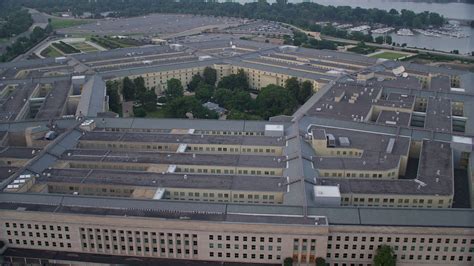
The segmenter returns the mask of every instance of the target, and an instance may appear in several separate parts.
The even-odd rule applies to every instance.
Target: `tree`
[[[217,80],[217,71],[214,69],[210,67],[206,67],[203,72],[203,78],[206,83],[214,87]]]
[[[214,91],[214,88],[210,85],[207,84],[203,82],[201,82],[196,90],[195,97],[203,103],[204,103],[210,100],[213,95]]]
[[[309,81],[308,80],[301,83],[299,93],[298,91],[297,99],[300,104],[304,104],[309,97],[313,94],[313,84]]]
[[[145,85],[145,81],[143,77],[142,78],[141,76],[134,79],[133,82],[135,86],[137,94],[141,93],[147,90]]]
[[[384,41],[384,37],[383,36],[379,36],[375,38],[375,42],[379,44],[382,44]]]
[[[156,111],[157,107],[157,96],[154,90],[155,89],[151,90],[148,90],[142,94],[142,99],[141,97],[140,102],[142,106],[147,112],[151,112]]]
[[[198,74],[195,74],[192,78],[190,82],[189,82],[187,86],[188,90],[188,91],[193,92],[197,89],[199,84],[205,80]]]
[[[292,266],[293,264],[293,259],[290,257],[288,257],[284,259],[284,266]]]
[[[289,115],[292,113],[296,105],[296,100],[286,88],[272,84],[262,88],[256,100],[259,115],[266,119],[273,116],[282,114]]]
[[[396,261],[392,247],[391,247],[387,245],[382,245],[377,248],[377,249],[376,253],[374,257],[374,265],[377,266],[394,266],[396,265]]]
[[[229,89],[224,88],[220,88],[216,90],[215,90],[213,98],[215,103],[219,104],[219,105],[228,109],[232,109],[230,108],[231,102],[231,100],[233,96],[233,92]]]
[[[317,257],[315,261],[315,266],[326,266],[326,262],[324,258],[318,257]]]
[[[248,82],[247,77],[243,69],[239,69],[236,75],[237,86],[234,88],[239,89],[249,89],[249,85]]]
[[[249,92],[242,90],[237,90],[233,95],[231,99],[230,100],[230,106],[224,107],[226,108],[234,110],[242,111],[242,112],[251,110],[254,106],[254,101],[251,97],[249,93]]]
[[[106,92],[108,96],[109,100],[109,109],[114,112],[119,114],[121,110],[119,90],[119,83],[116,81],[107,81],[106,86]]]
[[[136,107],[138,108],[134,108],[134,116],[137,117],[144,117],[146,116],[146,112],[143,107]]]
[[[239,89],[244,90],[248,90],[249,86],[246,75],[243,69],[239,69],[237,74],[232,74],[228,76],[222,78],[218,84],[218,88],[224,88],[232,90],[237,90]]]
[[[173,78],[167,81],[167,88],[164,92],[165,95],[167,99],[167,101],[171,101],[176,98],[181,97],[184,95],[184,90],[180,80]]]
[[[130,101],[135,99],[136,91],[135,83],[129,78],[127,77],[126,76],[123,80],[123,94],[124,98],[126,101]]]
[[[297,78],[295,77],[294,77],[287,79],[285,82],[285,87],[291,94],[296,100],[299,93],[300,88],[300,84]]]
[[[176,98],[170,102],[169,101],[165,107],[165,112],[167,117],[176,118],[186,118],[186,113],[192,113],[194,118],[211,119],[217,119],[218,115],[216,112],[208,110],[207,108],[203,107],[201,103],[196,98],[192,97],[183,97],[185,96]]]

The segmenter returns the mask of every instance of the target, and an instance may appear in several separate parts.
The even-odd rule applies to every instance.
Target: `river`
[[[400,10],[404,9],[411,10],[415,12],[421,12],[425,11],[436,12],[447,18],[457,20],[474,20],[474,5],[462,0],[456,1],[443,0],[439,1],[413,0],[311,0],[311,2],[318,3],[324,5],[360,7],[365,8],[376,8],[388,10],[392,9]],[[413,36],[400,36],[393,33],[391,35],[394,42],[401,43],[407,43],[408,46],[412,47],[432,49],[447,51],[458,50],[462,53],[469,53],[474,51],[474,28],[466,26],[461,26],[461,31],[471,37],[465,38],[454,38],[446,36],[436,37],[425,36],[417,33]],[[243,3],[250,2],[255,2],[255,0],[237,0],[237,2]],[[298,3],[303,2],[303,0],[288,0],[292,3]],[[266,0],[270,3],[275,2],[274,0]]]

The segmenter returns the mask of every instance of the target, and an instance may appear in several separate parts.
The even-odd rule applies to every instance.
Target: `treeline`
[[[357,7],[353,8],[346,6],[325,6],[314,3],[284,4],[269,4],[265,1],[242,4],[236,3],[219,3],[215,1],[195,0],[125,0],[121,1],[111,0],[100,0],[96,1],[82,0],[4,0],[8,1],[16,1],[26,6],[36,8],[49,13],[70,10],[77,16],[85,12],[98,13],[108,11],[114,11],[110,16],[122,17],[139,16],[144,14],[156,12],[161,13],[186,13],[219,16],[226,16],[246,18],[273,20],[288,23],[302,27],[307,28],[317,21],[336,21],[344,23],[381,23],[389,26],[400,27],[414,27],[419,28],[443,25],[446,21],[439,13],[428,12],[416,13],[410,10],[403,10],[399,12],[394,9],[387,11],[373,8],[367,9]]]
[[[33,23],[33,19],[27,10],[24,10],[17,7],[17,9],[9,9],[6,11],[2,11],[3,16],[0,16],[0,38],[8,38],[19,34],[24,32],[28,30]]]
[[[52,31],[52,27],[48,23],[48,26],[44,29],[39,27],[35,27],[29,37],[21,37],[17,39],[14,43],[6,48],[6,52],[0,56],[0,62],[4,62],[9,61],[22,54],[26,52],[40,42],[46,38]]]

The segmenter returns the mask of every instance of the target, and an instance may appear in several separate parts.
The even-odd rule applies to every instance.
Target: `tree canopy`
[[[119,91],[120,91],[120,82],[118,81],[107,81],[106,86],[106,92],[109,98],[109,109],[114,112],[120,114],[121,112],[121,107]]]
[[[14,9],[9,9],[3,12],[4,16],[0,15],[0,19],[6,22],[0,25],[0,38],[8,38],[19,34],[28,30],[33,23],[33,19],[27,10],[21,9],[18,7]]]
[[[299,104],[303,104],[312,94],[313,90],[313,86],[311,82],[309,81],[300,82],[297,78],[293,77],[291,78],[286,80],[285,83],[285,89],[287,89],[291,95]]]
[[[180,80],[174,78],[167,81],[167,87],[164,93],[167,99],[167,101],[171,101],[179,97],[182,97],[184,94],[184,90]]]
[[[325,259],[321,257],[317,257],[315,261],[315,266],[326,266],[327,264],[326,265],[326,261]]]
[[[125,77],[123,80],[123,94],[125,101],[128,101],[135,100],[136,92],[136,86],[135,84],[129,77]]]
[[[3,0],[7,2],[12,2],[39,9],[46,12],[55,12],[67,10],[71,10],[73,14],[79,15],[88,12],[98,13],[112,11],[111,16],[122,17],[139,16],[149,13],[188,13],[204,15],[239,17],[280,21],[306,28],[318,21],[333,21],[353,23],[380,23],[390,26],[400,27],[429,26],[440,26],[446,21],[439,13],[429,12],[416,13],[410,10],[403,10],[399,12],[393,9],[389,11],[373,8],[366,8],[343,6],[326,6],[315,3],[306,2],[297,4],[288,3],[284,0],[274,4],[269,4],[265,1],[260,1],[243,4],[228,2],[221,3],[217,1],[191,0],[176,1],[172,0],[125,0],[121,1],[111,0],[92,1],[86,0]]]
[[[203,72],[203,76],[204,82],[214,87],[217,80],[217,71],[214,69],[210,67],[206,67]]]
[[[187,96],[187,97],[184,96],[173,99],[172,101],[168,102],[165,108],[165,111],[168,117],[179,118],[187,118],[188,113],[192,114],[193,118],[206,119],[217,119],[218,115],[216,112],[208,110],[207,108],[203,107],[201,102],[195,98]]]
[[[218,88],[224,88],[232,90],[232,91],[237,90],[249,90],[249,86],[247,78],[245,73],[243,69],[239,69],[237,73],[238,74],[232,74],[224,77],[220,80],[218,84]]]
[[[374,265],[377,266],[394,266],[396,265],[396,261],[393,250],[390,246],[386,245],[382,245],[377,249],[376,254],[374,257]]]
[[[268,119],[270,117],[283,114],[290,116],[297,104],[295,99],[289,91],[283,87],[272,84],[261,89],[257,98],[256,101],[258,112],[264,119]]]

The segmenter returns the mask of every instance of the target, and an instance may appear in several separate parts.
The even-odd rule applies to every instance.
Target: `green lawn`
[[[147,113],[146,117],[149,118],[164,118],[166,117],[164,111],[164,109],[158,109],[157,111],[151,112],[147,112]]]
[[[81,43],[70,43],[70,45],[79,50],[86,53],[91,52],[95,52],[99,50],[96,48],[84,42],[79,42]]]
[[[393,52],[384,52],[372,56],[370,57],[378,58],[394,60],[407,56],[408,54],[399,53]]]
[[[86,24],[93,23],[94,21],[95,20],[83,19],[66,19],[56,18],[52,18],[51,20],[51,24],[54,30],[59,29],[71,27]]]
[[[44,50],[41,53],[42,56],[47,57],[59,57],[63,55],[57,51],[57,50],[50,46],[48,47]]]

